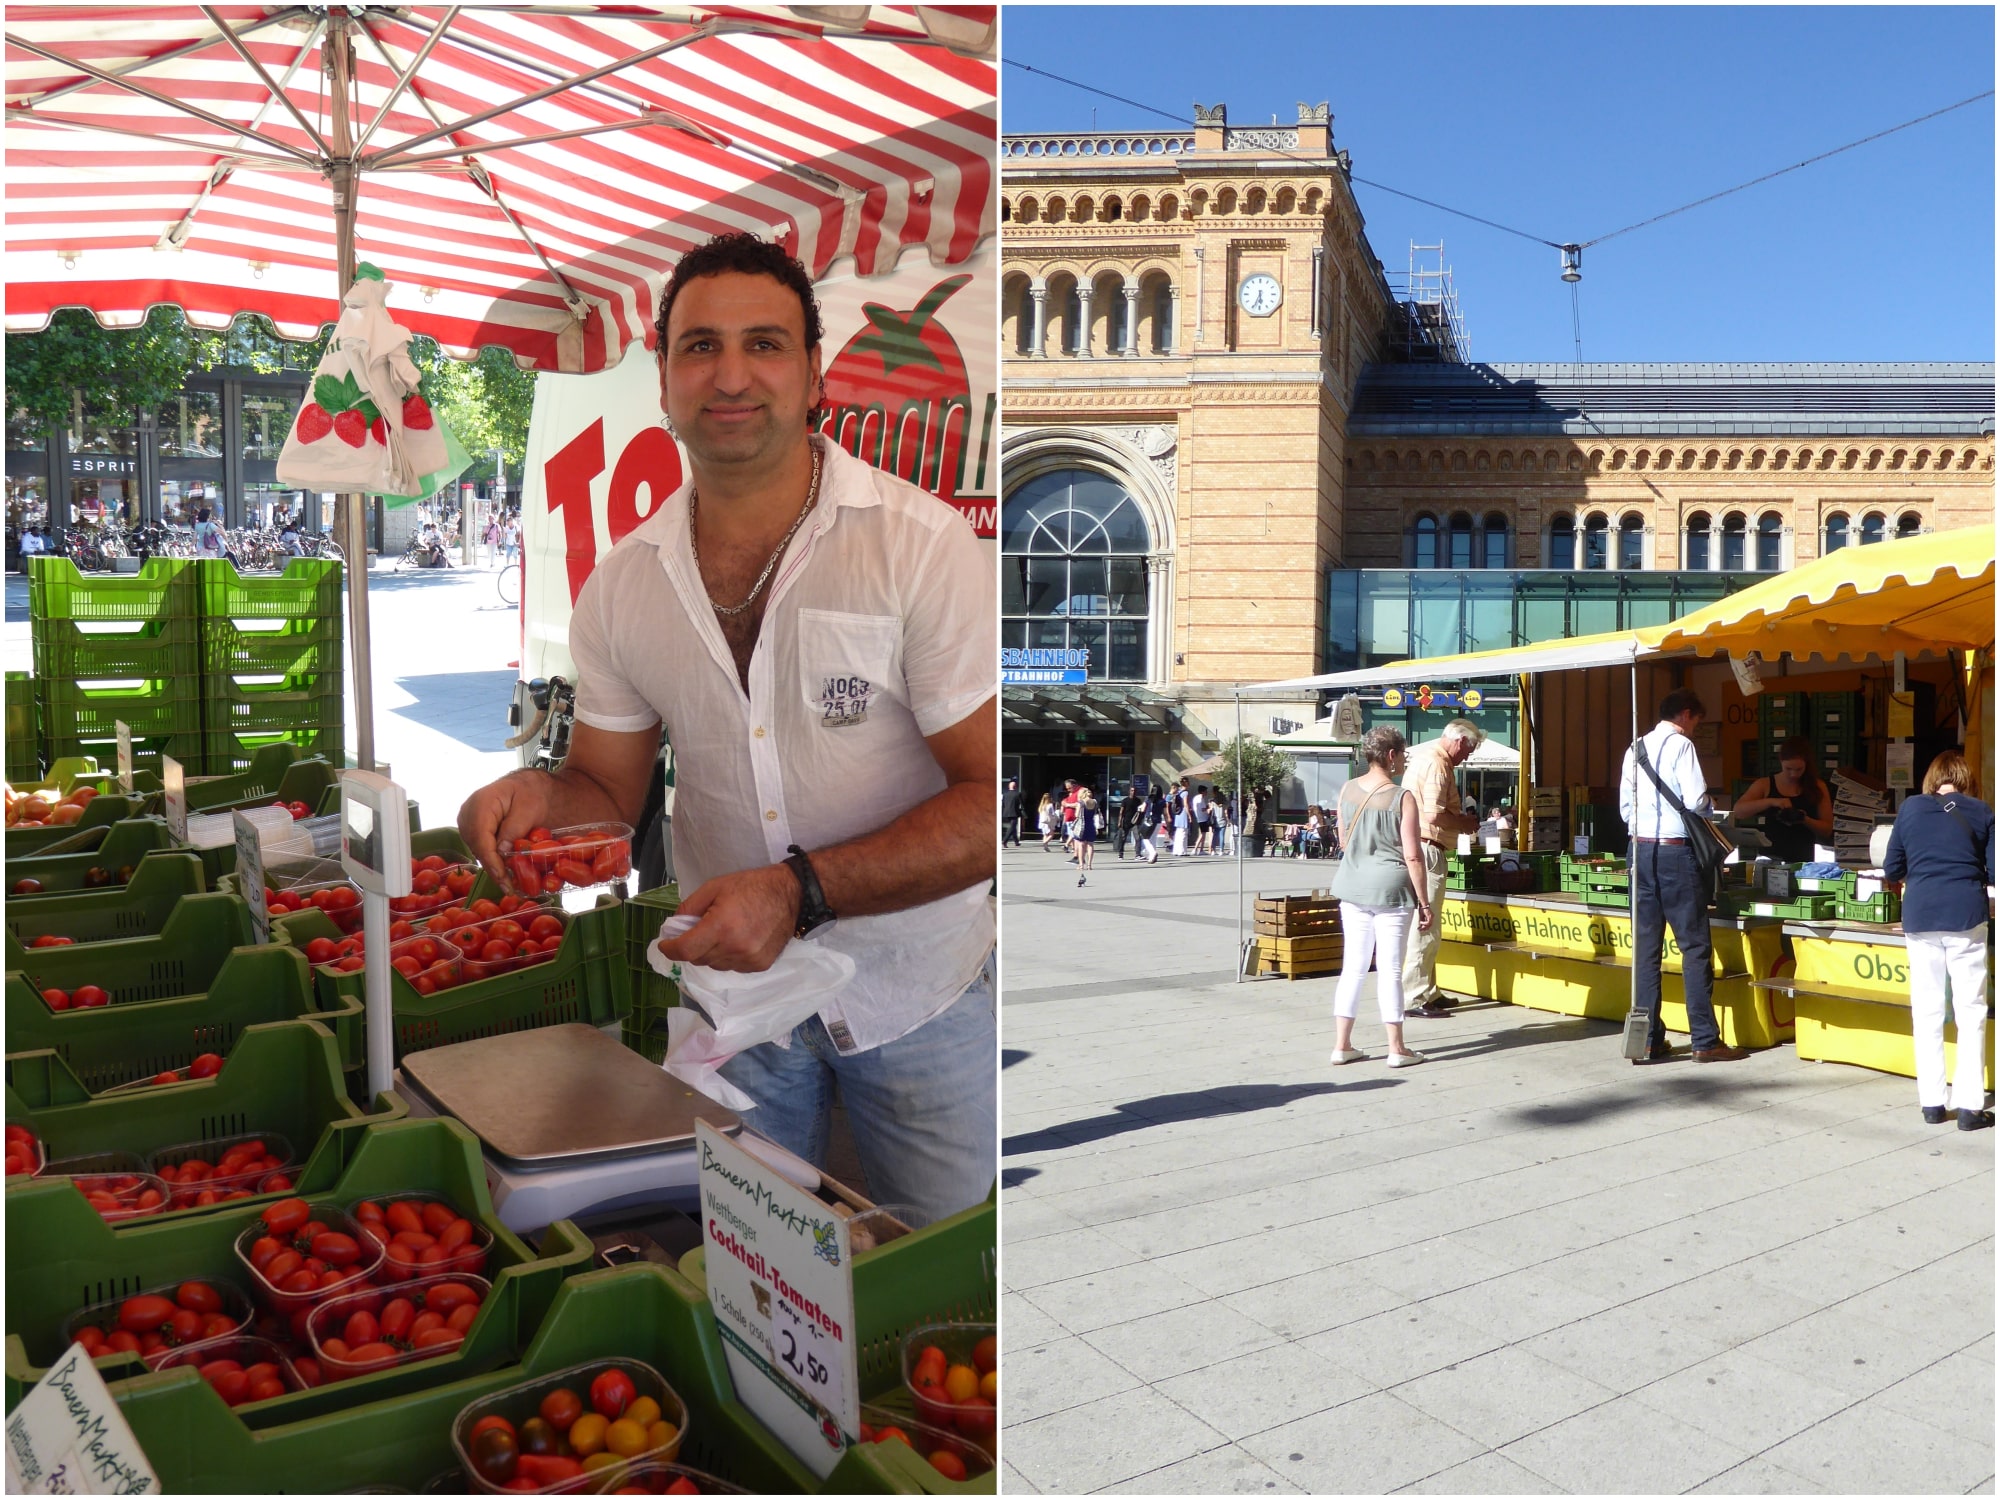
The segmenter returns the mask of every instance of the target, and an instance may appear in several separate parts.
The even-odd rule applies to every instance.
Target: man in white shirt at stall
[[[997,628],[994,572],[962,516],[939,500],[811,435],[811,416],[822,400],[820,317],[807,271],[778,246],[730,234],[686,254],[663,292],[657,327],[664,410],[689,456],[692,479],[604,558],[578,596],[569,644],[579,672],[571,750],[560,772],[518,771],[473,794],[458,821],[474,853],[498,875],[508,847],[532,828],[638,818],[664,730],[675,750],[674,852],[691,931],[658,945],[667,959],[735,971],[765,971],[796,935],[852,957],[856,975],[786,1039],[737,1053],[721,1074],[757,1101],[745,1123],[822,1166],[837,1085],[873,1197],[942,1216],[984,1200],[996,1174],[997,1062],[992,970]]]
[[[1701,1064],[1745,1059],[1746,1051],[1722,1044],[1713,1009],[1712,946],[1708,916],[1709,895],[1689,844],[1689,828],[1637,760],[1636,747],[1627,750],[1621,771],[1619,806],[1630,837],[1629,868],[1633,937],[1634,1005],[1651,1013],[1648,1057],[1633,1062],[1662,1062],[1672,1057],[1661,1012],[1661,966],[1665,928],[1670,925],[1681,951],[1683,986],[1694,1060]],[[1700,697],[1689,689],[1668,693],[1659,706],[1659,723],[1641,739],[1651,768],[1694,817],[1704,815],[1709,803],[1707,785],[1692,736],[1706,714]]]

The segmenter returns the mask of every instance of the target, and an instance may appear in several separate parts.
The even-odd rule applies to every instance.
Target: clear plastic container
[[[150,1367],[157,1367],[157,1361],[179,1350],[238,1334],[250,1322],[254,1310],[249,1295],[236,1283],[223,1278],[205,1277],[150,1287],[130,1295],[91,1304],[70,1315],[63,1325],[63,1346],[74,1343],[85,1328],[95,1328],[108,1335],[121,1330],[120,1309],[138,1297],[158,1297],[200,1320],[187,1332],[170,1332],[166,1347],[150,1353],[139,1351]],[[181,1308],[181,1290],[196,1281],[214,1290],[221,1306],[214,1312],[204,1312]],[[230,1325],[226,1330],[211,1322],[215,1319],[227,1319]],[[144,1330],[127,1330],[143,1340]]]
[[[264,870],[268,908],[273,915],[318,905],[340,931],[350,934],[359,930],[362,920],[361,892],[346,875],[344,867],[337,858],[308,857],[267,864]],[[321,891],[345,891],[351,893],[351,900],[343,896],[340,904],[327,905],[312,898]]]
[[[275,1172],[282,1172],[296,1164],[296,1156],[290,1141],[280,1133],[264,1132],[172,1146],[154,1152],[147,1160],[148,1169],[168,1182],[171,1209],[200,1206],[197,1201],[203,1191],[213,1189],[219,1202],[228,1193],[249,1197],[267,1190],[261,1185]],[[261,1143],[266,1150],[255,1162],[224,1174],[215,1173],[185,1181],[180,1177],[189,1162],[199,1161],[218,1167],[234,1146]]]
[[[996,1404],[976,1395],[963,1403],[953,1401],[936,1387],[919,1388],[915,1377],[922,1351],[935,1344],[945,1355],[947,1368],[964,1365],[982,1377],[973,1352],[981,1340],[996,1337],[996,1324],[947,1322],[922,1325],[905,1334],[902,1351],[902,1376],[919,1418],[935,1427],[956,1431],[981,1442],[991,1442],[996,1428]]]
[[[655,1369],[637,1360],[614,1358],[591,1361],[499,1391],[468,1404],[459,1413],[452,1426],[453,1446],[462,1468],[480,1493],[507,1493],[506,1485],[494,1483],[480,1476],[473,1464],[469,1434],[473,1425],[484,1416],[496,1414],[508,1420],[518,1431],[524,1421],[536,1416],[543,1398],[563,1387],[575,1392],[586,1412],[590,1410],[591,1383],[606,1370],[621,1370],[632,1380],[638,1397],[650,1396],[661,1408],[662,1419],[675,1428],[671,1440],[632,1455],[625,1463],[614,1464],[568,1480],[539,1487],[534,1493],[614,1491],[634,1464],[648,1462],[672,1463],[685,1439],[688,1415],[685,1404]]]
[[[384,1259],[372,1277],[378,1284],[391,1285],[422,1276],[453,1274],[475,1277],[485,1271],[494,1236],[491,1230],[444,1198],[433,1194],[404,1194],[370,1200],[360,1200],[347,1206],[347,1212],[367,1231],[370,1219],[364,1216],[365,1205],[371,1204],[384,1211]],[[395,1242],[399,1234],[414,1232],[440,1238],[448,1229],[436,1212],[440,1209],[470,1225],[470,1232],[454,1253],[425,1262],[421,1257],[434,1247],[407,1241],[400,1247]],[[418,1232],[389,1224],[386,1216],[399,1203],[415,1208],[424,1223]]]
[[[271,1341],[251,1336],[234,1336],[212,1339],[180,1348],[147,1363],[157,1371],[194,1365],[231,1409],[307,1388],[285,1351]],[[248,1388],[249,1381],[235,1382],[228,1379],[227,1365],[253,1379],[264,1377],[277,1379],[284,1388],[282,1393],[269,1393],[253,1398]]]
[[[306,1320],[310,1351],[330,1383],[454,1352],[461,1344],[472,1323],[451,1330],[448,1320],[460,1306],[482,1307],[491,1294],[491,1284],[481,1277],[464,1275],[425,1276],[390,1287],[377,1287],[333,1297],[313,1308]],[[355,1314],[364,1313],[379,1323],[392,1303],[410,1302],[412,1318],[436,1311],[456,1337],[415,1345],[407,1338],[375,1340],[394,1352],[360,1360],[350,1356],[357,1347],[347,1338],[347,1326]],[[468,1302],[462,1295],[442,1296],[446,1287],[474,1294],[475,1300]]]
[[[392,918],[414,922],[468,898],[480,869],[475,862],[450,863],[437,870],[414,870],[412,874],[412,892],[405,896],[388,898]]]
[[[506,859],[509,881],[524,894],[554,895],[569,887],[587,887],[630,876],[632,827],[620,822],[598,822],[552,830],[545,839],[527,838],[516,841]]]
[[[443,933],[444,940],[456,946],[463,954],[461,969],[465,982],[469,983],[517,971],[555,958],[570,921],[568,914],[548,907],[536,907],[530,912],[525,909],[512,915],[487,919],[451,929]],[[545,920],[557,923],[561,931],[538,938],[531,936],[535,924]],[[525,942],[534,942],[540,951],[525,953],[519,951]],[[501,957],[494,945],[503,945],[511,951]],[[517,929],[521,935],[518,939],[512,935]]]
[[[619,1474],[616,1484],[617,1493],[636,1492],[655,1495],[678,1494],[744,1494],[755,1493],[704,1472],[676,1463],[647,1460],[634,1463]],[[607,1493],[611,1487],[600,1481],[590,1484],[589,1491]],[[693,1488],[672,1488],[676,1481],[684,1481]]]
[[[857,1257],[867,1254],[930,1224],[933,1218],[916,1206],[904,1204],[884,1204],[851,1216],[848,1220],[852,1253]]]
[[[422,994],[430,994],[455,987],[462,982],[461,951],[441,934],[416,933],[392,942],[389,951],[391,964]],[[344,954],[314,965],[317,971],[333,975],[361,972],[365,966],[365,944],[358,933],[350,935],[357,946],[351,955]]]
[[[40,1175],[68,1177],[108,1222],[117,1222],[165,1212],[170,1195],[169,1184],[148,1170],[144,1159],[130,1152],[107,1152],[83,1157],[67,1158],[45,1164]]]
[[[881,1435],[886,1428],[901,1432],[915,1452],[944,1478],[956,1481],[976,1479],[992,1471],[996,1463],[989,1449],[951,1428],[937,1425],[876,1405],[865,1403],[860,1407],[860,1419],[863,1426],[862,1443],[896,1441],[894,1435],[884,1439]],[[963,1474],[952,1473],[948,1460],[942,1463],[932,1455],[951,1454],[963,1468]]]
[[[236,1239],[235,1251],[249,1277],[253,1292],[260,1304],[270,1312],[286,1316],[302,1315],[330,1298],[355,1290],[355,1286],[374,1274],[384,1257],[381,1245],[360,1231],[360,1227],[350,1216],[334,1207],[316,1209],[308,1226],[286,1236],[276,1236],[302,1256],[309,1254],[311,1224],[353,1238],[359,1252],[355,1261],[341,1269],[346,1273],[342,1282],[308,1291],[284,1291],[254,1265],[251,1254],[257,1241],[269,1233],[261,1217],[249,1223]],[[302,1328],[297,1336],[304,1339]]]

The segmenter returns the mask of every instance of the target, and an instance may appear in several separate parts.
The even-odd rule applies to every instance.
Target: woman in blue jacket
[[[1992,906],[1986,890],[1995,879],[1995,818],[1993,809],[1973,795],[1977,785],[1962,755],[1953,749],[1935,757],[1924,778],[1922,795],[1909,798],[1898,813],[1884,862],[1884,875],[1904,881],[1902,912],[1911,987],[1912,1025],[1919,1099],[1925,1122],[1940,1125],[1948,1118],[1943,1026],[1949,1009],[1957,1026],[1957,1066],[1951,1098],[1960,1131],[1993,1127],[1994,1113],[1983,1108],[1988,966],[1987,936]]]

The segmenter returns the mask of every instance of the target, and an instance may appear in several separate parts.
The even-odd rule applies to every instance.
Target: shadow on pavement
[[[1211,1118],[1285,1106],[1302,1099],[1394,1087],[1396,1079],[1382,1078],[1340,1084],[1330,1082],[1282,1085],[1229,1085],[1213,1089],[1141,1099],[1117,1106],[1112,1113],[1064,1125],[1050,1127],[1002,1140],[1002,1156],[1083,1145],[1152,1126],[1177,1121]]]
[[[410,694],[415,701],[390,711],[403,718],[443,733],[476,751],[503,751],[510,733],[505,717],[518,674],[508,670],[448,673],[394,678],[396,685]],[[475,714],[481,727],[476,730],[468,729],[468,722]]]
[[[1583,1096],[1559,1102],[1506,1111],[1507,1115],[1533,1126],[1561,1126],[1597,1122],[1633,1109],[1652,1106],[1660,1102],[1657,1088],[1621,1088],[1605,1084]],[[1689,1053],[1682,1049],[1671,1062],[1650,1065],[1632,1074],[1635,1082],[1649,1084],[1665,1083],[1675,1090],[1673,1097],[1676,1103],[1715,1103],[1748,1087],[1763,1088],[1762,1082],[1740,1081],[1704,1068],[1698,1073]],[[1672,1078],[1663,1081],[1658,1075],[1664,1069]]]
[[[1001,1066],[1003,1070],[1026,1060],[1034,1054],[1021,1049],[1003,1049],[1001,1056]]]
[[[1563,1018],[1539,1024],[1534,1023],[1511,1030],[1488,1033],[1482,1037],[1468,1037],[1447,1041],[1428,1041],[1416,1023],[1406,1023],[1405,1035],[1410,1044],[1429,1057],[1459,1059],[1562,1042],[1600,1039],[1623,1030],[1618,1023],[1580,1018]],[[1476,1007],[1461,1006],[1452,1013],[1458,1015]]]
[[[1017,1186],[1042,1174],[1040,1169],[1029,1167],[1003,1167],[1000,1176],[1000,1184],[1003,1190]]]

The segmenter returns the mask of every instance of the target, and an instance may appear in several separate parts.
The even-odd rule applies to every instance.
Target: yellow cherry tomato
[[[968,1365],[954,1365],[947,1370],[943,1383],[946,1396],[954,1403],[961,1403],[978,1393],[979,1375]]]
[[[668,1421],[660,1420],[649,1424],[646,1431],[647,1451],[665,1448],[674,1443],[679,1434],[677,1427]]]
[[[581,1466],[585,1472],[592,1472],[623,1463],[618,1456],[607,1451],[600,1451],[583,1458]]]
[[[996,1369],[988,1372],[980,1380],[979,1394],[989,1401],[998,1404],[998,1373]]]
[[[645,1428],[629,1418],[622,1418],[610,1424],[605,1437],[605,1444],[609,1451],[622,1458],[633,1457],[647,1450],[649,1445]]]
[[[622,1415],[638,1423],[643,1427],[649,1427],[662,1419],[662,1413],[659,1403],[651,1396],[641,1396],[633,1400]]]
[[[568,1440],[575,1454],[581,1459],[598,1453],[606,1447],[606,1433],[610,1425],[609,1419],[593,1411],[579,1416],[572,1425],[568,1433]]]

